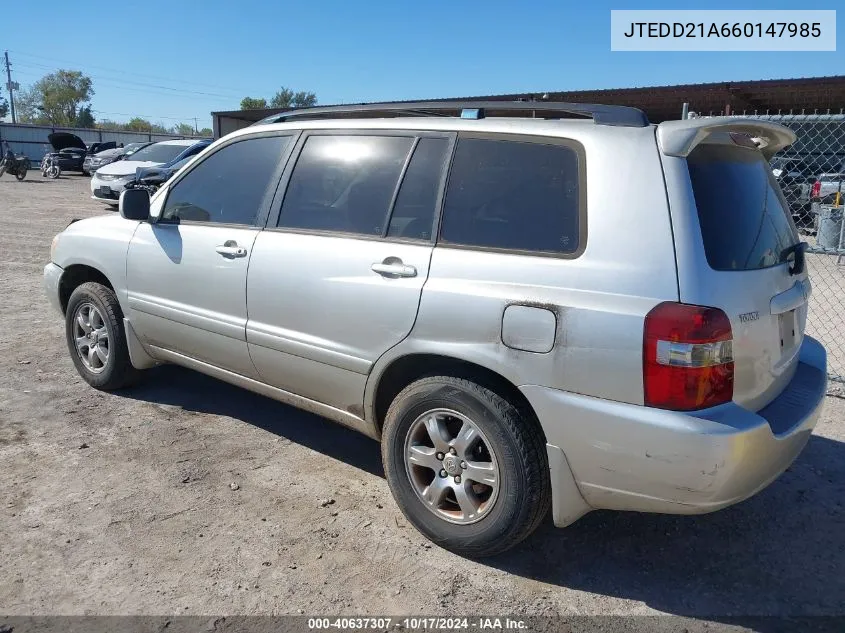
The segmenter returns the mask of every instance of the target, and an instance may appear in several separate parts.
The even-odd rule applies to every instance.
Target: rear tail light
[[[643,377],[645,405],[654,407],[675,410],[692,410],[705,408],[731,401],[733,394],[734,370],[731,324],[725,313],[716,308],[665,302],[652,309],[645,318],[643,351],[644,355]]]
[[[811,191],[811,197],[813,198],[817,198],[820,196],[821,186],[821,182],[817,179],[812,186]]]

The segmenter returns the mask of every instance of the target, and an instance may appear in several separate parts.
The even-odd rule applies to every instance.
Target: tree
[[[299,91],[293,96],[292,107],[311,107],[317,104],[317,96],[312,92]]]
[[[9,105],[6,99],[0,96],[0,119],[4,118],[8,114],[9,110]]]
[[[213,136],[213,130],[210,128],[205,127],[198,131],[200,136],[209,137]]]
[[[174,133],[183,136],[193,136],[195,133],[195,129],[191,124],[185,123],[180,123],[174,127]]]
[[[240,104],[240,109],[244,110],[253,109],[263,109],[267,108],[267,102],[265,98],[260,98],[244,97]]]
[[[96,128],[109,131],[122,131],[126,129],[125,124],[112,121],[108,120],[103,120],[96,122]]]
[[[41,101],[33,86],[19,90],[16,95],[16,116],[19,122],[26,123],[51,123],[39,109],[41,106]]]
[[[270,107],[275,108],[288,108],[293,106],[294,92],[288,88],[284,87],[274,95],[270,101]]]
[[[95,119],[92,113],[90,105],[88,105],[80,109],[76,119],[75,126],[82,128],[93,128],[95,125]]]
[[[273,97],[270,102],[270,107],[274,108],[307,107],[316,105],[317,101],[316,95],[312,92],[301,91],[296,92],[286,87],[282,87]]]
[[[147,120],[140,117],[134,117],[125,124],[125,129],[130,131],[147,132],[152,132],[152,124]]]
[[[88,103],[94,92],[91,79],[79,71],[59,70],[43,77],[28,89],[22,90],[17,94],[21,112],[21,121],[71,126],[76,124],[83,104]]]

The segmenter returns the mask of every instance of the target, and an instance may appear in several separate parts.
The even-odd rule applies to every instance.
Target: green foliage
[[[251,109],[262,109],[267,108],[267,103],[266,99],[260,98],[244,97],[240,104],[240,109],[244,110]]]
[[[91,79],[79,71],[59,70],[43,77],[29,88],[18,92],[18,102],[20,106],[20,120],[23,122],[70,126],[76,125],[80,111],[85,103],[89,102],[94,93]]]
[[[195,130],[193,125],[186,123],[180,123],[175,126],[173,130],[176,134],[184,136],[191,136],[195,135]]]
[[[264,98],[245,97],[241,102],[240,106],[241,110],[252,109],[280,108],[303,107],[309,107],[317,104],[317,98],[315,93],[303,91],[295,92],[288,87],[283,87],[268,101]]]
[[[308,92],[302,91],[296,92],[286,87],[282,87],[273,97],[270,102],[270,107],[275,108],[308,107],[316,105],[317,101],[316,95],[312,92]]]
[[[199,135],[202,136],[209,137],[213,136],[213,130],[210,128],[205,127],[200,130],[199,131]]]
[[[125,124],[124,129],[129,131],[146,132],[152,132],[152,124],[147,120],[140,117],[134,117]]]
[[[81,128],[93,128],[95,125],[95,119],[91,111],[90,105],[80,109],[76,119],[75,126]]]
[[[4,118],[9,112],[9,105],[6,99],[0,96],[0,118]]]
[[[300,91],[295,93],[291,106],[296,107],[309,107],[317,105],[317,98],[314,92],[310,92]]]

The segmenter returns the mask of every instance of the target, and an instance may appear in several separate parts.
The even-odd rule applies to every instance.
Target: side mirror
[[[130,220],[145,221],[150,218],[150,201],[148,191],[141,189],[126,189],[121,194],[119,200],[119,211],[122,217]]]

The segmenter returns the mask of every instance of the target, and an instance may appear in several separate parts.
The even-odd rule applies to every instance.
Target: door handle
[[[386,277],[416,277],[417,273],[417,269],[414,266],[406,265],[400,261],[391,263],[381,262],[373,263],[371,269],[375,272]]]
[[[244,257],[248,254],[246,248],[240,247],[233,241],[227,241],[225,244],[217,246],[215,250],[219,254],[225,257],[234,258]]]

